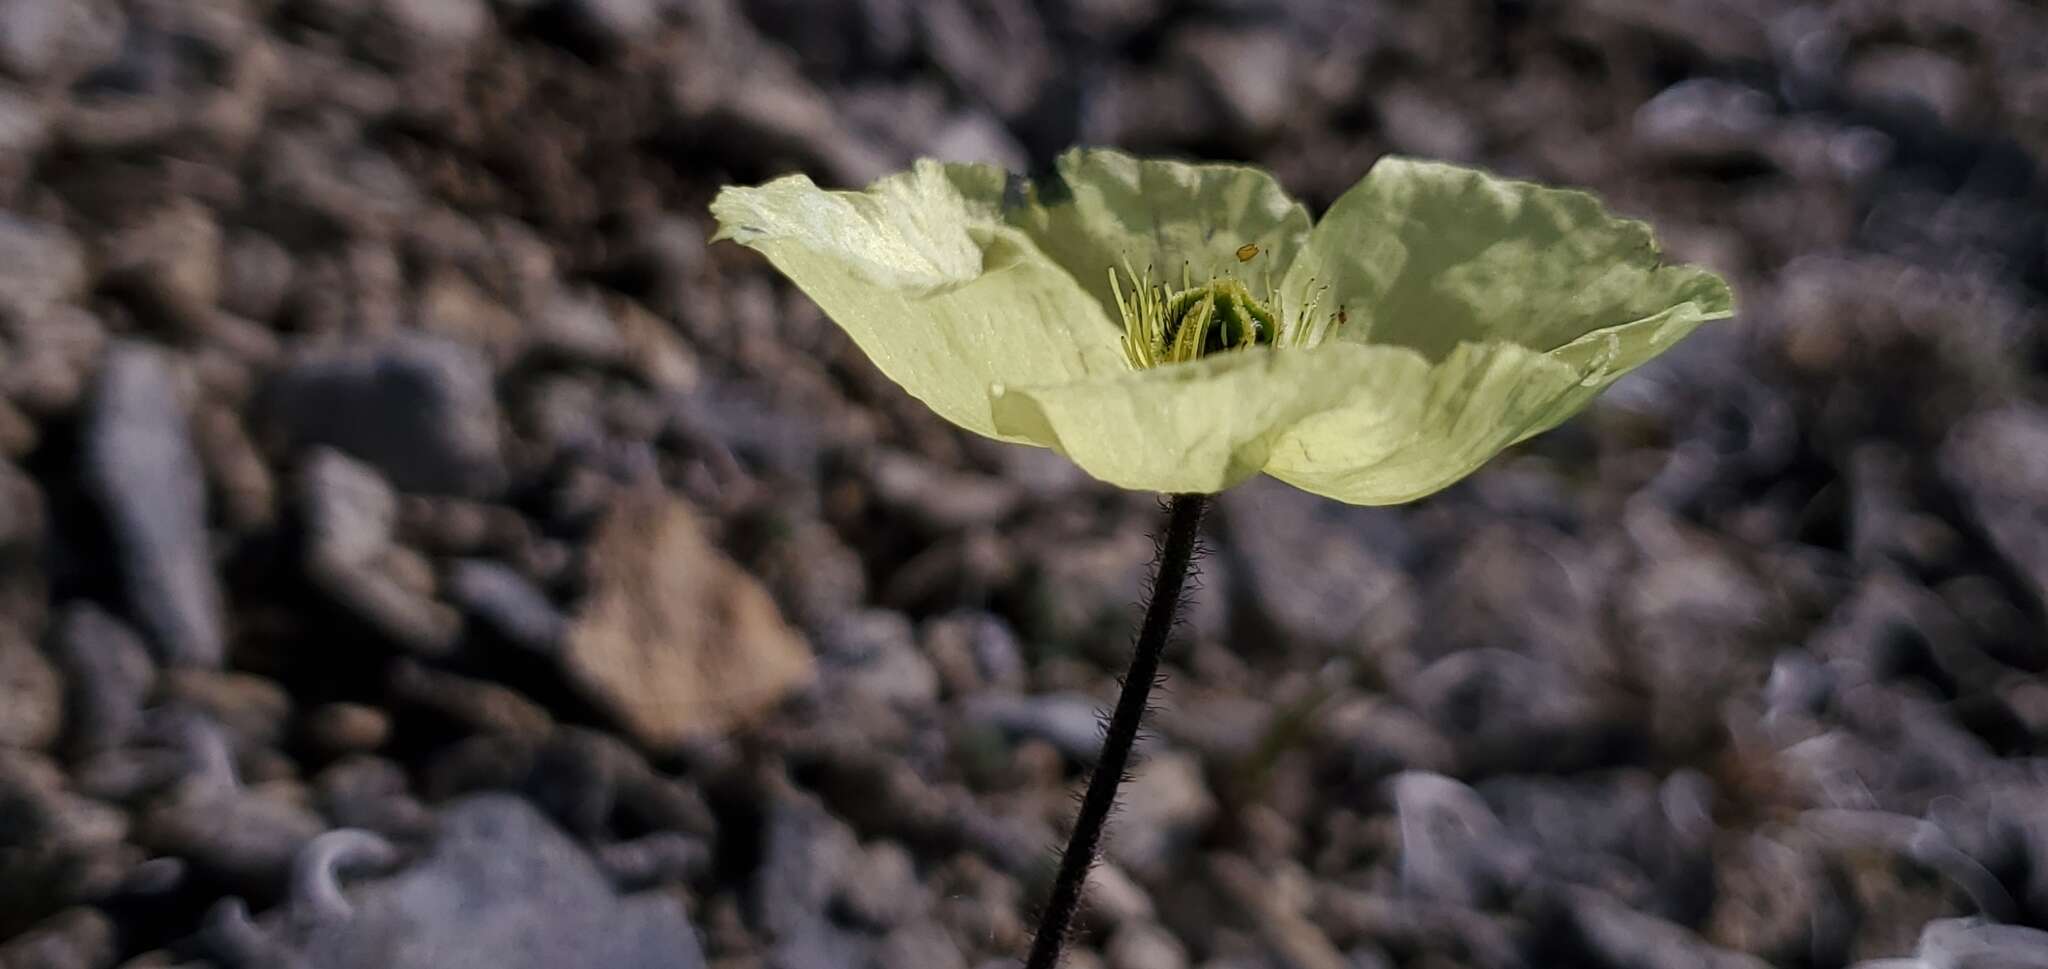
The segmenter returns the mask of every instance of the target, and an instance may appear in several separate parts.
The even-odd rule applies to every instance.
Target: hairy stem
[[[1182,599],[1190,566],[1196,554],[1199,527],[1206,503],[1205,495],[1177,495],[1170,497],[1167,524],[1161,544],[1157,572],[1132,659],[1107,730],[1101,753],[1092,774],[1026,963],[1026,969],[1055,969],[1081,902],[1087,876],[1099,854],[1104,828],[1127,768],[1159,666]]]

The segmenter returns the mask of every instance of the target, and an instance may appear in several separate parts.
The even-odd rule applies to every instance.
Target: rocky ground
[[[1402,510],[1351,509],[1257,482],[1221,500],[1202,589],[1070,965],[1092,969],[1477,969],[2048,965],[2048,532],[2048,11],[2022,0],[1352,2],[1203,0],[0,0],[0,955],[6,969],[195,966],[998,967],[1016,958],[1127,643],[1157,511],[1041,453],[970,440],[914,405],[752,254],[706,244],[705,204],[719,185],[799,169],[852,185],[927,153],[1039,167],[1069,142],[1258,161],[1319,207],[1388,150],[1442,157],[1594,188],[1736,282],[1744,311],[1615,389],[1597,409],[1447,493]]]

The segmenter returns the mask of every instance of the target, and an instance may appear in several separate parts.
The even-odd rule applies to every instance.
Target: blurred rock
[[[965,696],[989,690],[1012,692],[1023,687],[1026,673],[1021,647],[1013,630],[999,616],[977,611],[958,611],[926,620],[919,629],[922,650],[932,661],[947,692],[955,696]]]
[[[325,821],[305,807],[283,798],[195,777],[171,797],[152,805],[138,820],[135,840],[153,852],[182,858],[235,891],[272,899],[284,890],[295,855],[326,828]]]
[[[1207,787],[1200,760],[1180,752],[1159,752],[1141,757],[1121,791],[1116,837],[1108,840],[1106,855],[1142,881],[1158,881],[1179,868],[1217,812],[1216,800]]]
[[[0,936],[10,936],[42,916],[70,904],[94,898],[110,889],[137,859],[121,844],[130,826],[123,812],[67,791],[63,774],[51,763],[35,755],[0,748]]]
[[[346,702],[330,702],[307,712],[302,730],[307,738],[324,753],[331,755],[343,755],[369,752],[383,746],[390,736],[392,729],[390,716],[380,709],[362,704]]]
[[[289,911],[248,926],[241,938],[283,951],[302,965],[343,967],[378,965],[404,969],[534,969],[560,967],[620,969],[700,969],[704,964],[698,941],[677,900],[662,893],[617,895],[589,857],[524,801],[504,795],[479,795],[445,808],[433,845],[418,862],[389,877],[350,887],[338,886],[331,874],[311,879],[294,898]],[[244,953],[218,952],[231,959]]]
[[[174,669],[166,672],[159,682],[162,697],[203,713],[244,750],[278,745],[283,741],[293,706],[291,696],[282,686],[268,679],[246,673]]]
[[[131,297],[139,310],[174,330],[190,331],[203,327],[222,293],[222,231],[208,210],[188,200],[179,200],[151,213],[116,234],[103,247],[103,271],[109,283]]]
[[[1404,889],[1425,898],[1470,907],[1482,907],[1513,894],[1530,862],[1523,850],[1509,842],[1497,818],[1474,790],[1449,778],[1422,772],[1405,772],[1389,781],[1400,830],[1400,872]]]
[[[89,603],[78,603],[65,608],[51,636],[49,648],[53,661],[65,673],[67,739],[72,750],[94,752],[123,745],[135,737],[143,725],[143,708],[156,684],[157,670],[140,638],[119,621]]]
[[[431,589],[406,581],[404,570],[392,568],[405,552],[392,543],[398,507],[393,489],[371,469],[335,451],[322,448],[311,453],[298,475],[299,510],[307,533],[303,564],[310,581],[339,605],[406,649],[426,655],[441,655],[452,649],[460,628],[460,615],[431,598]]]
[[[456,562],[451,569],[448,585],[449,596],[456,604],[511,644],[540,655],[553,655],[559,650],[567,624],[566,617],[526,578],[507,566],[492,560],[470,559]]]
[[[1272,481],[1258,480],[1221,496],[1225,553],[1233,564],[1232,606],[1284,651],[1318,653],[1367,644],[1384,646],[1403,642],[1415,627],[1415,591],[1404,573],[1389,564],[1405,554],[1407,539],[1397,524],[1381,513],[1343,506]]]
[[[1110,937],[1104,952],[1107,969],[1185,969],[1190,963],[1186,950],[1174,937],[1155,925],[1132,923],[1121,927]]]
[[[863,847],[858,861],[850,866],[843,884],[835,899],[835,909],[854,923],[885,931],[921,915],[930,904],[918,879],[913,857],[901,846],[892,842],[875,842]]]
[[[957,85],[1004,117],[1012,117],[1032,107],[1053,72],[1053,54],[1043,25],[1032,7],[1001,3],[996,0],[939,0],[914,6],[917,24],[927,53]]]
[[[1936,969],[2018,969],[2048,965],[2048,932],[2029,927],[1988,923],[1980,919],[1943,919],[1931,922],[1923,929],[1916,955],[1927,965]]]
[[[1607,763],[1641,738],[1621,710],[1561,667],[1499,650],[1470,650],[1445,657],[1396,685],[1408,708],[1426,713],[1432,724],[1457,748],[1457,763],[1465,770],[1481,772],[1511,768],[1565,770]]]
[[[1635,144],[1651,157],[1672,162],[1706,165],[1758,162],[1766,156],[1766,141],[1776,121],[1770,96],[1738,83],[1698,77],[1675,84],[1644,104],[1637,112],[1632,126]]]
[[[266,407],[294,446],[331,445],[375,467],[403,491],[480,496],[502,489],[505,473],[499,451],[499,413],[487,362],[468,346],[417,336],[399,338],[379,345],[303,352],[272,381],[266,392]]]
[[[206,524],[206,484],[172,372],[161,351],[140,344],[123,343],[111,350],[99,381],[83,461],[83,475],[108,518],[130,607],[166,665],[218,667],[225,655],[221,599]]]
[[[427,668],[411,661],[401,660],[393,665],[390,678],[391,693],[397,702],[438,716],[466,733],[505,734],[540,739],[552,728],[552,719],[544,709],[508,687]]]
[[[376,757],[357,755],[342,758],[320,772],[313,780],[315,805],[332,823],[340,827],[362,829],[394,838],[411,840],[432,832],[436,820],[432,812],[413,795],[404,769],[392,761]]]
[[[717,732],[761,714],[812,680],[814,663],[808,646],[785,624],[765,590],[708,542],[692,510],[678,499],[656,494],[623,495],[599,528],[590,559],[589,593],[573,619],[563,660],[570,677],[643,743],[657,747],[673,746],[694,735]]]
[[[1942,445],[1939,469],[1964,500],[1989,542],[2029,581],[2038,608],[2048,608],[2048,512],[2044,512],[2040,496],[2048,493],[2048,412],[2019,406],[1982,412],[1957,426]]]
[[[832,689],[843,689],[879,701],[913,707],[928,706],[939,697],[939,677],[932,664],[918,648],[914,628],[902,614],[881,610],[871,610],[844,616],[822,628],[817,638],[820,676]]]
[[[14,938],[0,943],[0,964],[19,969],[107,969],[115,964],[119,951],[116,926],[110,918],[95,908],[79,907],[66,910],[41,922]]]
[[[883,938],[872,959],[873,969],[968,969],[968,964],[959,947],[940,926],[927,922],[901,926],[891,931]]]
[[[1295,75],[1299,59],[1287,36],[1278,30],[1222,28],[1187,29],[1176,37],[1178,58],[1191,65],[1213,96],[1241,131],[1253,136],[1269,133],[1302,105]]]
[[[84,289],[88,279],[84,251],[72,235],[59,227],[32,221],[10,214],[0,213],[0,268],[0,309],[0,318],[30,324],[42,319],[55,305],[77,298]]]
[[[777,794],[766,808],[759,865],[753,875],[749,896],[752,919],[772,938],[795,936],[824,919],[827,905],[860,862],[860,849],[854,833],[809,796],[787,791]]]
[[[56,739],[63,724],[65,683],[39,651],[0,627],[0,747],[35,749],[46,747]]]
[[[1716,948],[1683,927],[1655,917],[1633,911],[1613,899],[1591,890],[1573,890],[1566,892],[1568,920],[1587,951],[1602,965],[1642,967],[1646,969],[1764,969],[1768,964],[1757,958]]]
[[[1083,694],[1059,693],[1017,696],[985,694],[969,698],[963,711],[965,719],[971,724],[1018,738],[1041,740],[1050,744],[1070,761],[1091,765],[1099,755],[1103,737],[1103,718],[1108,705]]]
[[[1922,47],[1898,45],[1879,47],[1859,53],[1847,69],[1845,81],[1850,95],[1868,105],[1885,108],[1908,108],[1922,112],[1949,127],[1963,126],[1969,119],[1970,105],[1979,98],[1968,67],[1941,53]]]

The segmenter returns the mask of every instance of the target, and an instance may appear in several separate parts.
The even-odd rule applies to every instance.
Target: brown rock
[[[37,650],[8,630],[0,630],[0,745],[34,749],[45,747],[55,739],[61,726],[63,685],[56,672]]]
[[[813,679],[813,657],[805,642],[785,623],[765,589],[712,546],[687,505],[673,497],[643,493],[624,497],[609,512],[590,551],[591,591],[574,620],[564,661],[572,678],[644,744],[671,747],[693,735],[724,730],[760,714]]]

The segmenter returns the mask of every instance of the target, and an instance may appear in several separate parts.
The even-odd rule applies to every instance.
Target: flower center
[[[1258,299],[1243,281],[1229,275],[1195,285],[1186,278],[1178,291],[1156,284],[1126,269],[1129,291],[1113,269],[1109,277],[1125,329],[1125,354],[1135,369],[1195,361],[1209,354],[1248,349],[1260,345],[1307,345],[1310,331],[1309,321],[1317,306],[1312,300],[1296,320],[1286,320],[1277,303]],[[1269,278],[1266,290],[1274,292]]]

